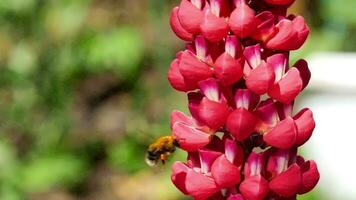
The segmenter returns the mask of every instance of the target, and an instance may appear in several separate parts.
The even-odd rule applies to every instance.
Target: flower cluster
[[[168,74],[168,80],[174,89],[187,93],[191,117],[179,111],[172,112],[171,117],[172,135],[182,149],[188,152],[187,162],[176,162],[173,166],[172,181],[181,192],[198,200],[223,200],[261,200],[265,199],[282,200],[296,199],[296,195],[306,193],[313,189],[319,180],[319,173],[315,162],[311,160],[307,161],[297,154],[297,149],[311,137],[315,124],[312,112],[306,108],[294,114],[293,109],[294,100],[307,85],[310,77],[307,61],[301,60],[289,67],[289,52],[301,48],[309,33],[309,29],[302,16],[287,15],[287,9],[295,0],[182,0],[180,6],[173,9],[170,19],[171,28],[179,38],[187,42],[185,50],[178,53],[171,64]]]

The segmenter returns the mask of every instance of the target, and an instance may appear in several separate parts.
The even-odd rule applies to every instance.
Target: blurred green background
[[[185,96],[172,90],[166,78],[167,69],[176,52],[185,46],[170,31],[168,19],[171,7],[179,4],[178,0],[15,0],[0,0],[0,200],[34,199],[65,200],[83,199],[88,200],[175,200],[184,198],[170,182],[170,164],[156,169],[148,168],[144,162],[145,147],[158,136],[169,134],[169,114],[174,108],[187,112]],[[324,50],[343,51],[356,51],[356,16],[354,12],[356,0],[341,0],[337,2],[329,0],[298,0],[290,12],[303,14],[312,28],[312,32],[308,42],[301,51],[293,53],[294,59],[306,56],[311,52]],[[179,151],[171,160],[184,160],[184,154]],[[317,192],[304,197],[305,199],[320,199]]]

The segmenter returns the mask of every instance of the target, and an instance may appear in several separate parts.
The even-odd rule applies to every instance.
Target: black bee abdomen
[[[159,158],[159,154],[156,153],[151,151],[148,151],[147,154],[147,159],[150,159],[148,160],[154,161],[158,159]]]

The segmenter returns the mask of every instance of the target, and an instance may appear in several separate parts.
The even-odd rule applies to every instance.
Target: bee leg
[[[167,155],[166,154],[162,154],[160,155],[160,159],[163,165],[164,163],[165,165],[166,158],[167,160]]]

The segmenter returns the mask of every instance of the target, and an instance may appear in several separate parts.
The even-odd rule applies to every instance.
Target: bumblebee
[[[177,146],[178,147],[179,147],[178,142],[171,136],[164,136],[159,138],[153,143],[148,147],[145,160],[146,160],[146,163],[150,166],[157,166],[160,162],[164,165],[167,159],[168,159],[169,155],[175,152]]]

